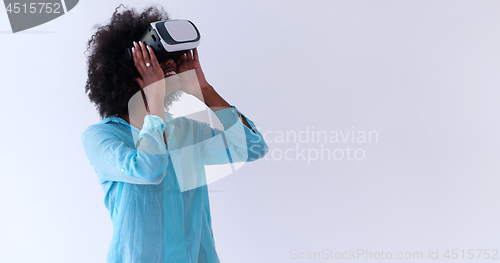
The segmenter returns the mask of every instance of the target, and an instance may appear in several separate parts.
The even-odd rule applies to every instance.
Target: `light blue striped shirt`
[[[223,126],[223,131],[212,128],[209,124],[184,117],[174,118],[169,112],[165,113],[166,123],[157,115],[145,115],[142,130],[135,128],[119,117],[113,116],[105,118],[99,123],[90,126],[83,132],[81,139],[86,156],[93,166],[105,194],[105,204],[110,213],[113,224],[113,233],[107,257],[107,263],[158,263],[162,262],[189,263],[214,263],[219,262],[212,231],[210,210],[205,169],[206,165],[234,164],[261,159],[268,151],[268,147],[254,124],[233,106],[214,112]],[[243,124],[238,114],[245,118],[252,129]],[[167,146],[164,141],[163,133],[166,129]]]

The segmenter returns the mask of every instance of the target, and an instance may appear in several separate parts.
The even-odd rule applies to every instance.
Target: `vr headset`
[[[199,45],[201,36],[195,25],[190,20],[168,20],[166,21],[161,21],[150,23],[150,25],[140,40],[147,46],[151,46],[159,62],[167,58],[173,58],[174,60],[187,51],[195,48]],[[131,49],[129,46],[125,51],[126,59],[133,60]]]

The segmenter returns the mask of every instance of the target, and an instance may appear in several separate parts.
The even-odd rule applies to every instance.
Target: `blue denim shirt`
[[[224,131],[212,128],[208,124],[184,117],[174,118],[169,112],[165,113],[166,123],[157,115],[146,115],[142,129],[139,130],[122,119],[115,116],[104,118],[100,123],[89,126],[80,137],[87,157],[93,166],[105,194],[105,205],[109,211],[113,224],[113,234],[107,257],[107,262],[154,263],[166,262],[187,263],[205,262],[210,263],[219,262],[212,231],[209,201],[205,171],[205,165],[213,165],[253,161],[263,157],[268,151],[268,147],[252,122],[233,106],[214,112],[224,127]],[[239,115],[246,119],[252,130],[243,124]],[[164,141],[163,133],[166,129],[167,146]]]

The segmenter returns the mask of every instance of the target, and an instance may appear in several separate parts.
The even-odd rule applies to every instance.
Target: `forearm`
[[[161,117],[164,123],[166,124],[165,114],[163,100],[160,101],[160,100],[155,99],[148,103],[149,112],[151,115],[155,115]],[[167,144],[166,135],[166,128],[163,134],[165,144]]]
[[[201,88],[202,95],[203,97],[201,98],[197,97],[203,102],[214,111],[223,109],[231,107],[231,105],[224,100],[215,90],[212,86],[206,86],[208,87]]]
[[[202,96],[200,99],[200,96],[195,96],[202,101],[210,108],[215,112],[215,111],[224,109],[229,108],[232,106],[226,101],[217,93],[213,87],[209,85],[209,86],[202,88],[201,89]],[[244,125],[245,125],[251,130],[252,130],[251,126],[248,123],[245,118],[241,118]]]

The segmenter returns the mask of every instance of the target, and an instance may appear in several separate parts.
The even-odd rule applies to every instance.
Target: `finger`
[[[139,41],[142,53],[143,59],[145,63],[151,63],[151,61],[146,47],[144,43],[145,42]]]
[[[150,56],[151,58],[153,69],[156,70],[161,68],[157,59],[154,53],[154,51],[151,46],[148,46],[147,48]]]
[[[134,64],[141,75],[142,76],[144,72],[143,64],[141,60],[139,58],[137,54],[137,49],[135,41],[134,43],[134,47],[132,49],[132,53],[134,61]]]
[[[133,53],[137,61],[138,65],[143,71],[144,73],[145,68],[144,63],[145,65],[143,58],[140,45],[136,42],[134,42],[134,53]]]
[[[194,55],[194,59],[195,61],[199,61],[199,56],[198,55],[197,48],[194,48],[193,51]]]
[[[183,62],[187,60],[186,55],[186,53],[183,53],[180,57],[181,62]]]
[[[189,60],[193,60],[193,57],[190,49],[189,51],[188,49],[187,54],[187,59]]]
[[[138,60],[138,61],[142,62],[143,60],[143,58],[140,45],[138,45],[140,44],[134,41],[134,48],[136,56]]]

